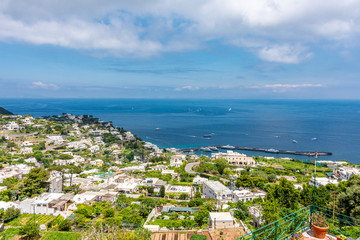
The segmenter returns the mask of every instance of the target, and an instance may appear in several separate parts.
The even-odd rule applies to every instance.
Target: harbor
[[[213,145],[209,146],[195,147],[193,148],[181,149],[182,152],[200,151],[215,152],[218,150],[211,150],[214,149],[235,150],[241,150],[254,151],[270,153],[288,154],[293,155],[294,155],[315,156],[316,152],[318,156],[327,156],[332,155],[332,152],[324,152],[318,151],[320,152],[308,151],[301,151],[281,150],[272,149],[258,148],[245,147],[237,146],[233,146],[225,145],[227,146],[219,145]]]

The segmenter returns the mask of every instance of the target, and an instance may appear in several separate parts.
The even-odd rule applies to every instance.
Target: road
[[[194,162],[192,163],[188,163],[185,167],[185,171],[190,174],[196,174],[196,172],[192,170],[193,167],[200,164],[200,162]]]

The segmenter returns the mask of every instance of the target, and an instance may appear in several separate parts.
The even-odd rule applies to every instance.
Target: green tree
[[[300,197],[300,194],[298,190],[296,190],[292,182],[289,181],[284,178],[281,178],[279,184],[270,189],[266,197],[268,199],[275,199],[279,202],[280,206],[294,210],[298,208],[298,201]]]
[[[207,223],[207,220],[209,216],[209,211],[205,208],[203,207],[204,206],[200,207],[199,211],[195,214],[194,219],[196,223],[200,226],[202,226],[206,221]]]
[[[8,208],[4,213],[3,217],[3,221],[5,222],[9,221],[17,216],[21,215],[20,214],[20,209],[12,207],[13,208]]]
[[[201,193],[198,191],[197,190],[194,197],[197,198],[201,198]]]
[[[165,195],[165,188],[163,184],[160,188],[159,195],[159,196],[163,198]]]
[[[59,231],[70,231],[71,229],[71,225],[72,225],[70,220],[68,219],[64,219],[63,221],[59,223],[58,228]]]
[[[8,142],[7,144],[7,148],[10,148],[8,149],[13,150],[15,148],[16,148],[17,145],[13,142]]]
[[[150,186],[148,188],[147,186],[147,191],[150,196],[154,193],[154,187]]]
[[[105,209],[103,213],[106,218],[113,217],[114,217],[115,213],[114,209],[112,208],[108,208],[106,209]]]
[[[336,202],[336,208],[338,212],[347,216],[350,216],[357,219],[360,219],[360,185],[356,184],[346,188],[345,192],[341,192],[338,196]]]
[[[29,174],[27,174],[23,182],[24,186],[24,194],[28,196],[31,196],[36,193],[36,194],[40,194],[46,191],[48,187],[49,183],[48,184],[49,173],[47,170],[40,168],[34,168],[30,170]]]
[[[186,193],[182,193],[181,195],[180,193],[179,199],[184,200],[188,199],[189,195]]]
[[[10,201],[11,197],[11,190],[3,190],[5,191],[0,191],[0,201],[6,201],[4,202]]]
[[[268,224],[273,222],[281,218],[279,207],[280,206],[278,201],[272,198],[273,199],[269,198],[262,202],[262,204],[261,205],[263,209],[262,211],[264,222],[265,220],[265,224]]]
[[[170,220],[174,220],[173,221],[178,219],[179,218],[179,214],[177,213],[172,213],[170,216]]]
[[[234,213],[234,216],[239,219],[244,220],[248,215],[249,217],[249,211],[247,207],[244,202],[240,201],[239,200],[236,204],[236,209]]]
[[[267,176],[268,181],[272,183],[276,182],[277,178],[275,174],[271,174]]]
[[[228,161],[225,159],[217,159],[215,162],[215,164],[220,175],[222,175],[224,171],[228,166]]]
[[[66,160],[74,159],[73,158],[73,156],[68,154],[61,154],[60,156],[59,154],[59,159]]]
[[[325,208],[330,200],[331,196],[330,197],[330,192],[328,188],[324,186],[320,186],[316,188],[316,193],[315,204],[316,206]],[[300,194],[300,203],[305,206],[311,205],[315,202],[313,202],[314,198],[314,186],[307,184],[303,184],[303,189]]]
[[[40,151],[35,151],[33,155],[38,162],[40,162],[42,160],[43,156],[42,152]]]
[[[40,226],[32,221],[27,221],[27,222],[24,226],[20,228],[19,233],[21,235],[25,235],[24,238],[27,239],[33,239],[38,237],[40,232],[39,227]]]

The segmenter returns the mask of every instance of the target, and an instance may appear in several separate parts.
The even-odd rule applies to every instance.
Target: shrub
[[[191,238],[191,240],[207,240],[207,237],[204,235],[192,235]]]
[[[28,221],[24,226],[20,228],[19,233],[20,235],[24,235],[25,239],[31,239],[35,238],[39,235],[40,231],[39,229],[39,225],[35,223],[32,221]]]
[[[71,229],[71,221],[68,219],[63,220],[58,226],[58,229],[61,231],[70,231]]]
[[[316,226],[325,228],[329,226],[324,215],[322,213],[318,212],[317,212],[313,214],[311,218],[312,218],[312,223]]]

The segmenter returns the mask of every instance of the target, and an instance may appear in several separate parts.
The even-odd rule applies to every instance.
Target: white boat
[[[232,109],[230,108],[228,109],[229,113]]]
[[[275,136],[275,138],[280,138],[280,136]]]
[[[275,153],[279,153],[279,150],[278,150],[271,148],[272,149],[267,149],[266,152]]]
[[[161,129],[159,128],[155,128],[156,131],[159,131]]]
[[[316,138],[312,138],[312,141],[316,141],[318,139]]]
[[[209,152],[213,151],[208,147],[203,147],[199,149],[202,151]]]
[[[293,143],[299,143],[295,140],[292,140]]]
[[[235,147],[230,145],[223,145],[225,146],[221,146],[221,148],[226,149],[235,149]]]
[[[218,151],[218,148],[216,147],[209,147],[210,150],[214,151]]]

